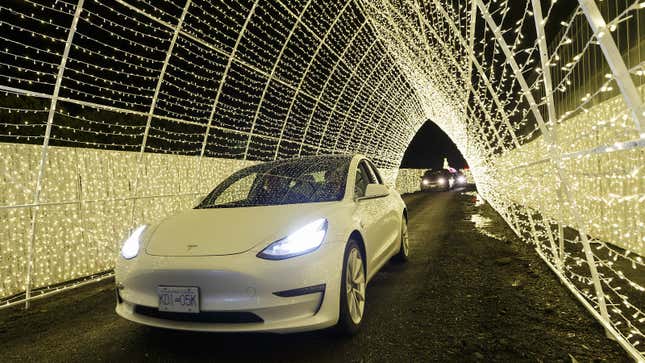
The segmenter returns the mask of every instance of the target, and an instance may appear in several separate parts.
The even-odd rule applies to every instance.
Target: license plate
[[[182,287],[160,286],[157,288],[159,300],[159,311],[191,313],[199,313],[199,289],[196,287]]]

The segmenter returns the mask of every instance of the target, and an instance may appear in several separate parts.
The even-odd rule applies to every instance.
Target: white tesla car
[[[168,218],[155,225],[137,227],[124,242],[116,266],[117,313],[128,320],[152,326],[184,330],[240,332],[244,331],[291,332],[320,329],[335,326],[343,333],[355,333],[361,324],[366,301],[366,284],[391,257],[405,261],[409,253],[406,207],[399,194],[384,184],[378,170],[364,156],[344,156],[307,157],[255,165],[236,172],[215,188],[194,208]]]

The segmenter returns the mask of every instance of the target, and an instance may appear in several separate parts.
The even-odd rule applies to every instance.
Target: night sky
[[[428,120],[419,130],[411,142],[406,151],[401,166],[402,168],[439,169],[443,166],[443,158],[447,156],[450,166],[461,169],[467,165],[466,162],[454,143],[450,139],[435,123]]]

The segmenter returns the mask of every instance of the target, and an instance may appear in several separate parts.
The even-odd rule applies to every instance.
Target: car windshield
[[[426,172],[424,176],[426,178],[441,177],[445,177],[450,174],[445,170],[439,170],[437,171],[432,171]]]
[[[253,166],[238,171],[225,180],[212,191],[208,195],[195,209],[245,207],[338,201],[344,197],[346,181],[351,157],[347,156],[325,156],[323,157],[308,157],[283,161],[272,162]]]

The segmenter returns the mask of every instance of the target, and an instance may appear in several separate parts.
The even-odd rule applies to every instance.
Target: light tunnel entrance
[[[406,149],[425,120],[434,120],[463,153],[482,194],[522,239],[534,244],[547,263],[604,326],[634,356],[639,358],[643,338],[642,270],[645,251],[643,92],[645,48],[641,47],[645,12],[640,3],[585,0],[570,2],[512,1],[340,1],[289,0],[265,1],[31,0],[0,5],[0,143],[2,184],[0,259],[0,308],[34,299],[33,291],[47,292],[105,276],[113,268],[114,252],[128,230],[143,222],[159,219],[187,206],[232,172],[252,163],[318,154],[359,153],[369,156],[393,184]]]

